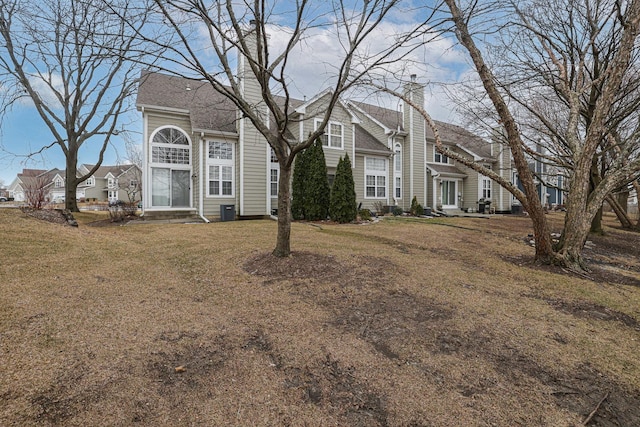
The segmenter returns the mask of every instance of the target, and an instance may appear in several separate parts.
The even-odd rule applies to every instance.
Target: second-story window
[[[445,164],[452,163],[447,156],[438,152],[434,146],[434,162],[437,163],[443,163]]]
[[[323,146],[331,148],[343,149],[344,131],[343,125],[339,122],[329,121],[326,126],[324,135],[321,136]],[[314,129],[317,130],[321,122],[320,118],[314,121]]]

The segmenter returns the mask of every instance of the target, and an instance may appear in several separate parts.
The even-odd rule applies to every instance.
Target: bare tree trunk
[[[590,231],[591,233],[602,234],[604,233],[602,226],[603,211],[603,207],[600,207],[591,222]]]
[[[611,195],[607,197],[607,201],[612,208],[617,217],[620,222],[622,227],[628,229],[633,229],[633,223],[626,210],[620,205],[620,200],[616,200],[616,198]],[[625,204],[626,206],[626,199]]]
[[[71,212],[79,212],[76,199],[77,186],[78,184],[76,173],[77,173],[77,168],[78,150],[73,147],[70,141],[68,150],[66,154],[65,187],[65,208]]]
[[[276,244],[272,254],[277,257],[288,257],[291,252],[290,245],[291,223],[291,201],[290,186],[292,167],[285,162],[280,162],[280,173],[278,185],[278,226]]]
[[[467,26],[467,20],[457,5],[455,0],[444,0],[451,11],[453,21],[456,28],[456,36],[462,45],[467,49],[487,93],[493,105],[501,120],[507,135],[507,139],[527,200],[520,200],[533,222],[535,245],[535,261],[547,264],[556,262],[556,255],[553,249],[549,228],[545,215],[544,209],[538,197],[532,174],[523,150],[523,143],[515,120],[497,87],[494,75],[485,62],[483,57],[471,35]]]

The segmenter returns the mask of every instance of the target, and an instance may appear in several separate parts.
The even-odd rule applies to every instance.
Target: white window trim
[[[492,192],[493,188],[492,181],[491,179],[485,176],[483,176],[481,182],[481,198],[488,199],[486,200],[491,200],[493,195]],[[485,194],[485,190],[488,190],[489,194],[487,197]]]
[[[439,191],[440,192],[439,196],[439,200],[442,205],[442,209],[451,209],[459,207],[459,196],[460,180],[456,179],[444,178],[440,180]],[[445,205],[442,196],[442,192],[445,181],[454,183],[454,204]]]
[[[433,151],[433,162],[439,164],[453,164],[453,163],[449,157],[445,155],[440,153],[436,150],[436,146],[434,144]],[[436,154],[437,155],[441,156],[441,160],[444,156],[447,160],[448,161],[444,162],[442,160],[438,161],[436,158]]]
[[[178,126],[170,125],[165,125],[157,128],[151,133],[147,144],[145,144],[146,155],[148,160],[146,167],[146,175],[143,173],[144,182],[150,196],[144,199],[148,200],[147,208],[150,210],[163,210],[184,209],[184,207],[174,207],[170,205],[153,205],[153,193],[152,172],[154,168],[161,169],[165,169],[170,171],[178,170],[189,171],[191,176],[193,157],[192,142],[187,132]],[[152,148],[154,145],[161,146],[176,146],[176,144],[155,143],[153,140],[157,133],[166,128],[172,128],[178,130],[184,134],[187,140],[185,148],[189,148],[189,164],[175,163],[161,163],[152,161]],[[189,199],[190,207],[193,202],[193,192],[190,190]],[[145,126],[147,125],[145,120]]]
[[[268,174],[269,184],[269,188],[268,192],[269,194],[269,198],[274,198],[278,196],[279,188],[278,189],[279,184],[280,172],[280,165],[274,151],[272,147],[269,151]],[[275,169],[277,172],[275,184],[276,184],[276,190],[274,195],[272,188],[273,183],[271,173]]]
[[[338,150],[344,150],[344,126],[341,122],[329,120],[327,123],[324,134],[327,138],[327,145],[323,144],[323,148]],[[336,125],[340,126],[341,132],[340,139],[341,137],[341,143],[339,147],[331,145],[331,136],[330,132],[331,128],[331,125]],[[314,118],[314,131],[318,129],[318,125],[322,122],[322,119]]]
[[[207,140],[206,143],[205,153],[206,157],[206,198],[220,198],[227,199],[235,197],[235,185],[236,181],[235,176],[235,166],[236,148],[234,143],[227,141],[211,140]],[[210,194],[210,183],[211,179],[210,172],[210,166],[231,167],[231,195],[222,195],[222,179],[219,179],[219,186],[220,194]],[[229,144],[231,147],[231,159],[211,159],[209,156],[209,144],[212,142],[216,142],[224,144]],[[220,174],[218,178],[221,178],[222,170],[220,169]]]
[[[402,146],[398,143],[394,143],[394,167],[393,190],[393,195],[395,200],[402,200],[402,189],[403,191],[402,184],[402,165],[403,157]],[[400,169],[398,170],[395,156],[400,156]],[[396,186],[396,181],[399,177],[400,181],[400,187]],[[399,187],[400,193],[397,197],[396,191]]]
[[[160,167],[174,169],[190,170],[193,159],[192,146],[191,140],[186,132],[182,128],[171,125],[161,126],[154,130],[149,139],[149,167]],[[153,162],[153,147],[182,148],[187,149],[189,154],[188,163],[175,163]],[[165,129],[175,129],[182,133],[186,137],[187,143],[186,145],[178,144],[173,144],[154,142],[155,135]]]
[[[387,158],[369,156],[364,158],[364,198],[367,199],[387,200],[388,196],[388,189],[389,185],[388,180],[388,173],[389,163]],[[382,160],[384,161],[385,169],[384,171],[376,170],[369,170],[367,167],[367,159],[369,158]],[[367,187],[371,187],[367,183],[367,176],[376,176],[374,188],[376,196],[367,196]],[[385,178],[385,182],[384,186],[379,186],[377,178],[381,176]],[[384,188],[385,192],[385,196],[378,196],[378,188]]]

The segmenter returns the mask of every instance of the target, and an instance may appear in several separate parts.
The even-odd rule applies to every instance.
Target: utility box
[[[423,215],[427,216],[431,216],[432,212],[432,211],[431,207],[424,207],[423,210]]]
[[[220,221],[231,221],[235,220],[236,213],[235,212],[235,205],[220,205]]]
[[[523,213],[522,205],[518,204],[512,204],[511,207],[511,214],[519,215]]]

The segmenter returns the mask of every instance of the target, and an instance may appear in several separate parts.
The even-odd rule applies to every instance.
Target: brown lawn
[[[531,227],[526,217],[496,216],[490,219],[455,218],[438,220],[390,219],[369,225],[293,224],[293,257],[279,261],[268,255],[275,242],[276,224],[270,221],[241,221],[206,224],[146,224],[106,227],[90,226],[97,214],[79,214],[79,228],[37,220],[14,209],[0,209],[1,290],[0,295],[0,425],[133,426],[575,426],[586,421],[592,426],[640,426],[640,236],[610,227],[585,250],[594,271],[584,277],[530,263],[534,252],[527,242]],[[562,214],[549,214],[558,226]]]

